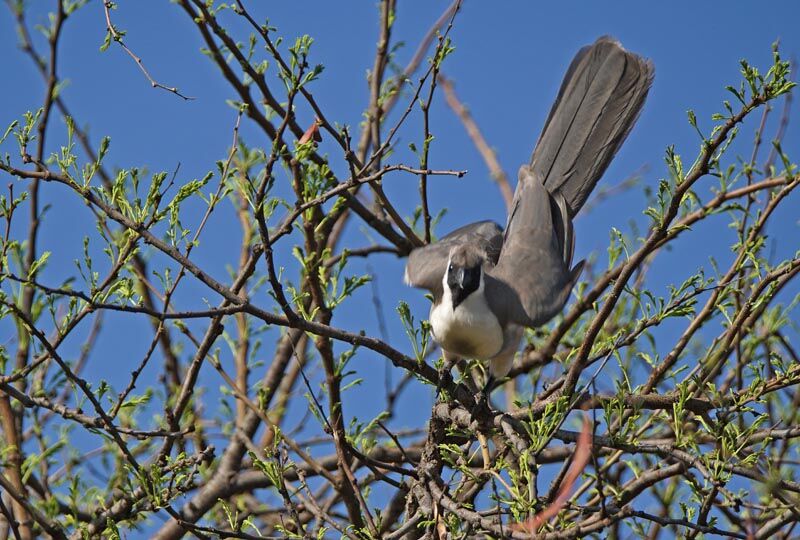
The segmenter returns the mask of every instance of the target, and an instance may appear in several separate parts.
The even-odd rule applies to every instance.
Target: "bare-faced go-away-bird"
[[[405,281],[409,285],[430,290],[434,299],[429,316],[433,336],[450,363],[458,358],[488,361],[489,371],[483,397],[494,380],[508,375],[526,327],[537,327],[546,323],[562,310],[582,270],[583,260],[572,267],[574,242],[572,221],[583,205],[636,121],[653,80],[654,70],[651,62],[626,50],[614,39],[606,36],[581,49],[570,64],[532,156],[530,163],[521,167],[505,230],[493,221],[482,221],[463,226],[431,244],[410,252],[405,271]]]

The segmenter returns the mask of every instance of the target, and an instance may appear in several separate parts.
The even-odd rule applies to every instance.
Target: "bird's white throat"
[[[447,284],[447,273],[446,271],[443,286],[443,295],[440,302],[431,306],[430,321],[434,337],[439,344],[447,351],[467,358],[480,359],[490,359],[500,351],[503,345],[503,332],[496,317],[487,304],[484,294],[484,281],[481,273],[479,287],[468,296],[454,309],[451,292]]]

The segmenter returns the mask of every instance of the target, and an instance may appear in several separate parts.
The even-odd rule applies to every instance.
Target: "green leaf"
[[[33,280],[38,271],[46,264],[51,254],[51,251],[45,251],[39,258],[32,263],[29,269],[27,278],[30,280]]]

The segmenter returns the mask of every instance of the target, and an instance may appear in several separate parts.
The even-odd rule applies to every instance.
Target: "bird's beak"
[[[481,267],[477,266],[470,268],[459,268],[454,270],[448,277],[448,285],[450,289],[453,302],[453,310],[471,294],[479,288],[481,280]]]
[[[448,285],[450,289],[454,309],[465,299],[467,295],[464,287],[465,271],[463,268],[459,268],[448,274]]]
[[[455,273],[455,277],[458,287],[462,289],[464,288],[465,271],[463,268],[459,268]]]

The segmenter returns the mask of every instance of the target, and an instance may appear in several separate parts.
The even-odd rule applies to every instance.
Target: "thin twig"
[[[175,87],[170,87],[157,82],[149,73],[140,57],[138,56],[124,43],[122,34],[116,29],[111,20],[110,10],[117,6],[110,0],[103,0],[103,5],[105,14],[106,26],[110,39],[119,44],[123,49],[135,62],[147,79],[152,87],[162,89],[174,94],[179,97],[187,101],[195,98],[184,95]]]
[[[499,162],[495,152],[486,141],[468,109],[464,106],[455,93],[453,83],[440,72],[438,79],[444,91],[447,103],[461,121],[470,138],[488,167],[491,178],[497,183],[507,210],[510,210],[513,198],[513,190],[506,174]]]

